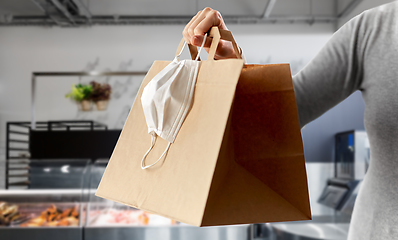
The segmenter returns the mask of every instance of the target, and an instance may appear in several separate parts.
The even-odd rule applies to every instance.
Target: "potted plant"
[[[97,110],[101,111],[106,110],[110,98],[111,92],[111,87],[108,83],[101,84],[97,82],[93,81],[89,84],[91,84],[93,90],[92,92],[91,99],[95,102],[97,109]]]
[[[88,85],[79,84],[75,85],[72,85],[71,93],[70,91],[65,97],[73,100],[80,104],[81,108],[81,110],[86,111],[90,111],[92,107],[92,102],[90,101],[93,90],[92,85]]]

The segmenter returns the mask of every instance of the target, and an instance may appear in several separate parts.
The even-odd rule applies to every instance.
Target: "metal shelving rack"
[[[14,186],[27,187],[29,183],[28,178],[28,174],[30,158],[29,151],[29,144],[30,122],[7,122],[6,131],[6,145],[5,182],[5,186],[8,190],[10,186]],[[27,180],[20,180],[24,178]],[[11,181],[15,179],[18,181]]]
[[[29,137],[32,129],[31,122],[7,122],[6,133],[6,170],[5,174],[6,178],[6,189],[13,187],[27,187],[29,184],[29,166],[30,160]],[[49,121],[45,122],[41,121],[35,123],[35,131],[62,131],[85,130],[107,130],[107,126],[93,121]]]

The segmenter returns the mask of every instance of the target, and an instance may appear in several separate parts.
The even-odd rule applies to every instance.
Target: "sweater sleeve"
[[[317,118],[356,91],[360,89],[363,75],[363,58],[365,50],[361,40],[364,34],[361,25],[364,16],[362,14],[351,20],[338,30],[310,63],[296,75],[293,77],[293,81],[301,128],[309,122]]]

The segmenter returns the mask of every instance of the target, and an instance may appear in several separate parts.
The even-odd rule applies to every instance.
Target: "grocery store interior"
[[[155,60],[173,61],[184,27],[199,10],[209,7],[219,11],[237,43],[243,51],[247,63],[254,64],[288,63],[293,76],[310,62],[340,27],[363,11],[391,2],[391,0],[132,0],[0,0],[0,239],[27,239],[92,240],[96,239],[163,240],[258,240],[301,239],[346,239],[353,207],[369,162],[369,145],[363,121],[365,106],[360,92],[356,92],[301,130],[304,150],[312,220],[302,221],[271,222],[207,227],[198,227],[114,202],[94,195],[145,76]],[[181,56],[188,59],[188,50]]]

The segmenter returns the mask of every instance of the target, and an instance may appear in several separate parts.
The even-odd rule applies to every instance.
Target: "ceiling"
[[[296,23],[335,22],[349,12],[363,0],[0,0],[0,26],[15,25],[55,25],[67,27],[76,27],[84,25],[111,25],[134,24],[185,24],[200,10],[206,7],[211,7],[220,11],[227,23],[236,23],[240,24],[251,23],[281,23],[285,22]]]

